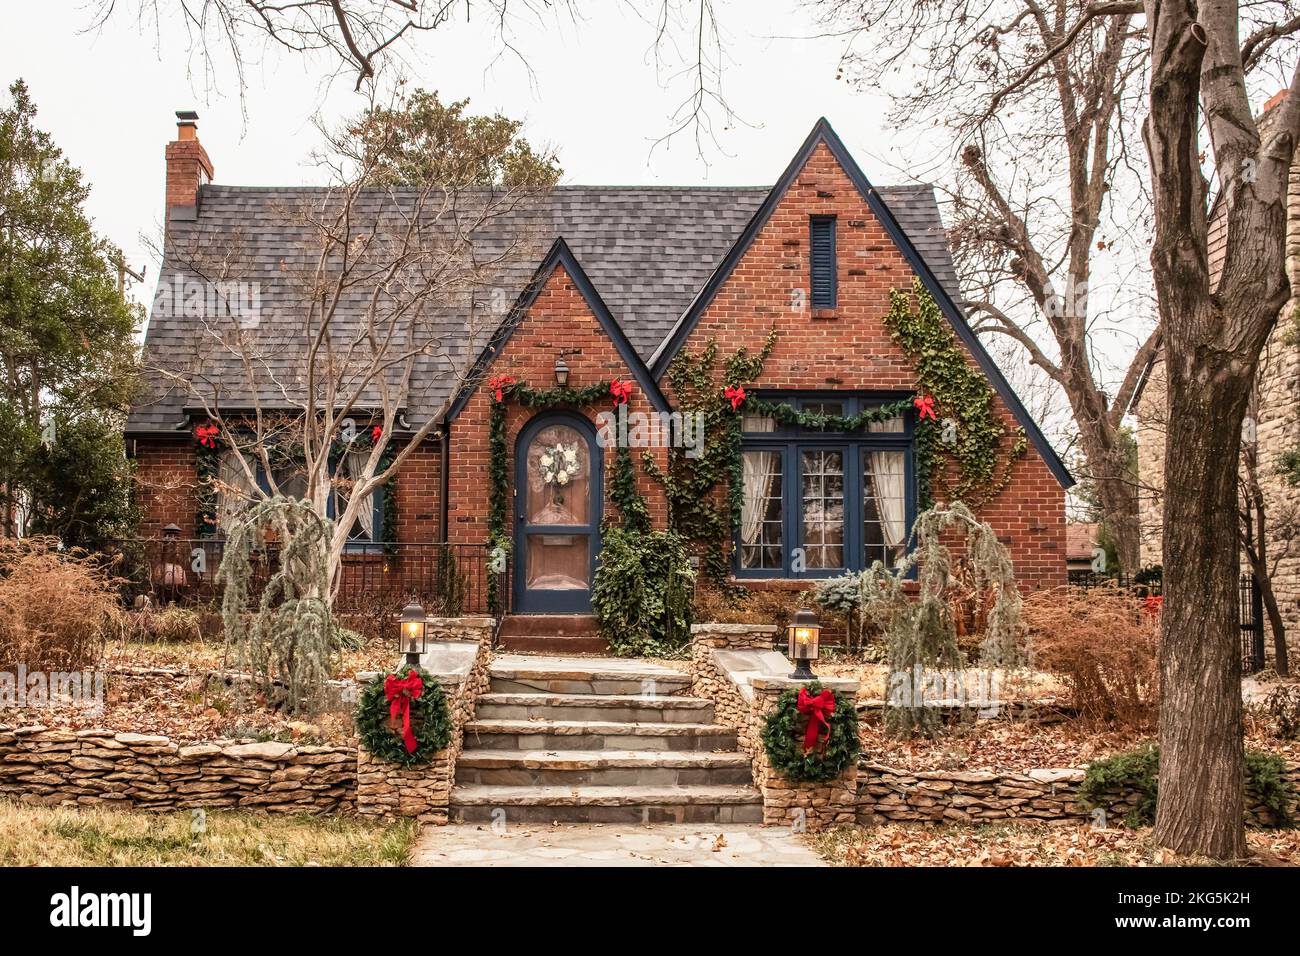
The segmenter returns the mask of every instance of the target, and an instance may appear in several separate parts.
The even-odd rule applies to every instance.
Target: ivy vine
[[[950,500],[961,500],[976,510],[1008,486],[1014,464],[1027,451],[1028,441],[1023,428],[1010,429],[993,410],[994,393],[983,374],[970,366],[940,308],[917,278],[910,293],[891,289],[889,310],[884,320],[887,330],[913,363],[921,389],[933,395],[943,417],[952,420],[957,427],[949,431],[932,423],[917,433],[917,472],[924,477],[920,495],[922,508],[930,507],[936,486],[945,482],[945,470],[935,467],[940,455],[950,455],[957,463],[959,475],[955,484],[938,489]],[[999,461],[1006,462],[999,471]],[[1003,453],[1007,440],[1010,447]]]
[[[669,449],[667,468],[663,470],[649,453],[643,456],[644,469],[665,489],[670,526],[688,539],[701,558],[701,571],[715,586],[726,587],[729,570],[725,545],[739,519],[743,498],[743,470],[741,454],[741,421],[715,380],[718,355],[717,341],[711,338],[697,355],[683,348],[668,368],[668,382],[683,414],[699,414],[703,416],[702,449],[693,457],[676,447]],[[757,380],[777,341],[777,329],[772,326],[761,348],[752,355],[743,346],[724,361],[723,387],[739,387]],[[727,481],[726,497],[719,503],[718,484]]]

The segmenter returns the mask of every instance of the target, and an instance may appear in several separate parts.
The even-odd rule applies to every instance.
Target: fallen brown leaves
[[[1205,865],[1211,861],[1177,856],[1153,844],[1150,829],[1094,829],[1089,826],[1024,823],[977,826],[927,826],[899,824],[846,828],[822,833],[813,838],[814,847],[831,865],[875,867],[914,866],[969,867],[1044,866],[1134,866]],[[1247,865],[1300,866],[1300,831],[1248,831],[1247,839],[1252,856]]]

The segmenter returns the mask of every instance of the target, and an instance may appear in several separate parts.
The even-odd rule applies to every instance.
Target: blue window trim
[[[833,309],[837,307],[838,292],[837,275],[837,221],[835,216],[816,215],[810,217],[809,234],[810,289],[809,294],[813,309]],[[819,268],[828,270],[829,292],[819,297],[816,290],[819,265],[816,249],[819,228],[828,230],[829,252],[829,262],[822,261]]]
[[[839,576],[847,571],[859,571],[869,564],[864,555],[862,504],[864,456],[873,451],[897,450],[904,452],[905,500],[905,522],[909,535],[917,513],[917,489],[914,448],[914,412],[904,413],[902,432],[859,432],[855,433],[808,431],[780,426],[772,432],[742,432],[741,452],[754,450],[779,451],[782,457],[782,563],[780,568],[742,569],[739,528],[733,534],[732,572],[737,580],[815,579]],[[844,458],[844,568],[792,570],[793,549],[803,547],[801,451],[842,450]],[[766,401],[787,402],[798,407],[829,401],[842,402],[845,416],[857,414],[862,408],[906,397],[904,392],[800,392],[761,395]]]

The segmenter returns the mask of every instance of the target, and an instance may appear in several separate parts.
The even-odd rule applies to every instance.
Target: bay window
[[[780,426],[775,420],[751,414],[742,417],[742,471],[744,484],[735,573],[740,577],[817,577],[864,569],[878,559],[890,567],[903,555],[914,515],[916,497],[912,445],[911,413],[851,433]],[[787,403],[804,412],[849,417],[898,397],[797,394],[763,395],[769,401]]]

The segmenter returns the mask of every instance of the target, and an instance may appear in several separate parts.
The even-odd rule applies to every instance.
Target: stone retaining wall
[[[1082,809],[1076,797],[1086,772],[1081,768],[1055,768],[1031,769],[1021,773],[982,771],[906,771],[863,760],[860,764],[857,788],[857,822],[864,825],[883,822],[970,823],[1013,820],[1027,820],[1063,823],[1095,819],[1095,812]],[[1119,826],[1141,799],[1136,792],[1118,790],[1110,792],[1103,825]],[[1276,823],[1271,813],[1248,791],[1247,823],[1269,827]],[[1289,764],[1285,776],[1291,783],[1294,794],[1300,795],[1300,764]],[[1293,814],[1300,814],[1300,798],[1292,808]]]
[[[341,746],[298,746],[286,743],[225,740],[185,744],[164,737],[99,730],[73,731],[40,727],[0,726],[0,794],[31,804],[75,806],[112,806],[141,809],[235,808],[280,813],[351,812],[356,800],[356,748]]]

